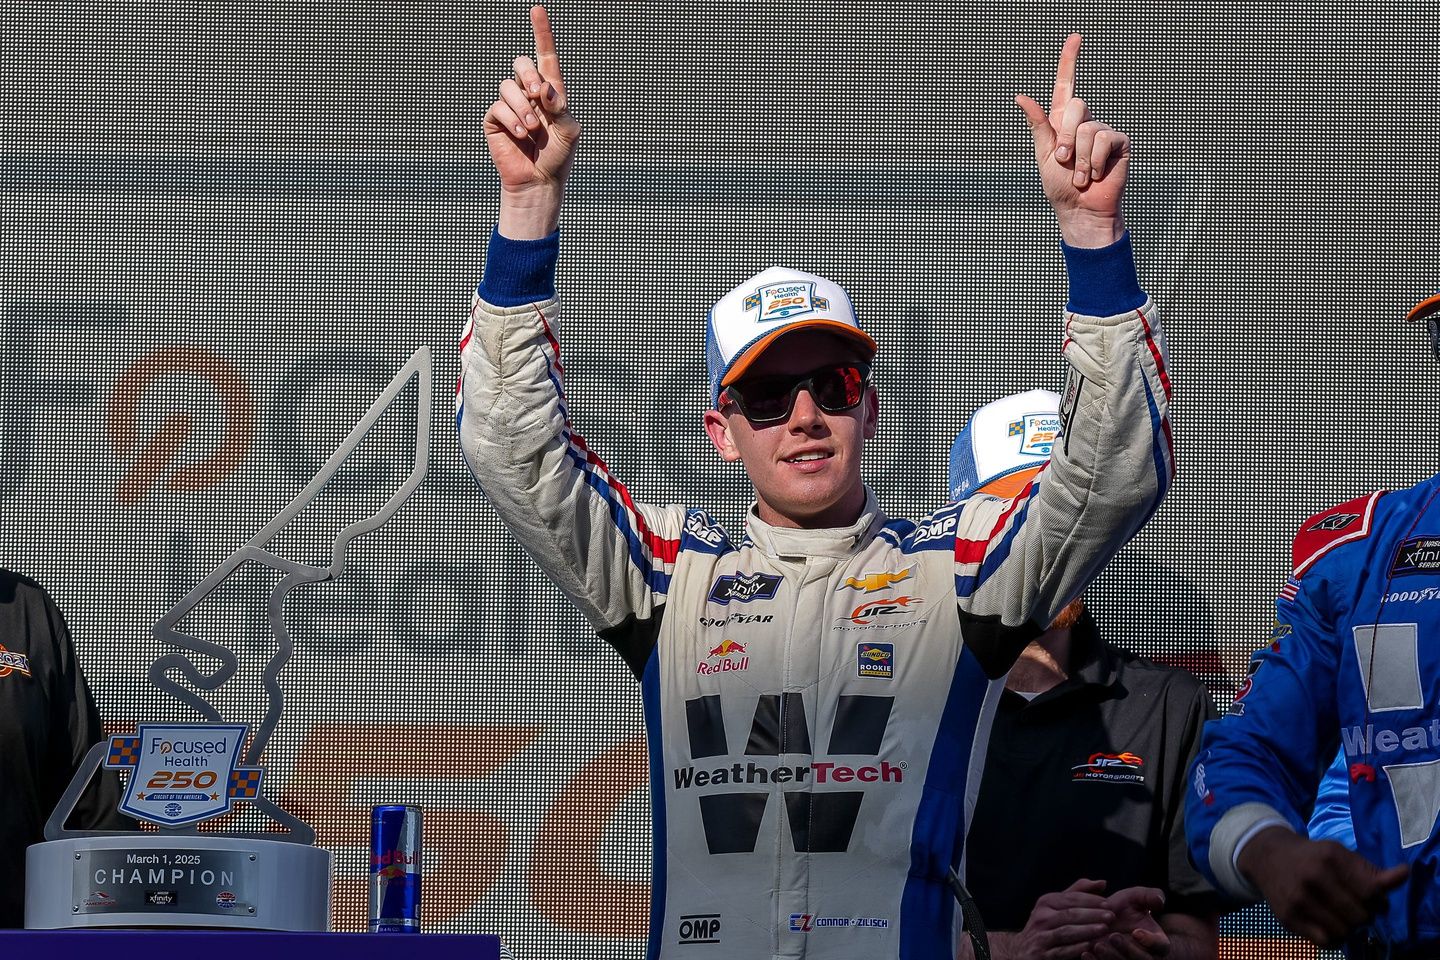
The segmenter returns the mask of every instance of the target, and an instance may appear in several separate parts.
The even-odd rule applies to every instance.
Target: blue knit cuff
[[[483,276],[478,291],[480,297],[490,304],[502,307],[518,306],[550,299],[555,296],[555,275],[559,249],[559,230],[540,240],[516,240],[503,237],[496,228],[490,237]]]
[[[1139,285],[1129,234],[1127,230],[1118,241],[1103,248],[1077,248],[1061,242],[1069,279],[1069,299],[1067,311],[1097,317],[1128,313],[1145,304],[1146,296]]]

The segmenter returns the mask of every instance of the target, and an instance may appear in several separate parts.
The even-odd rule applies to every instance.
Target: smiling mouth
[[[814,462],[824,460],[831,458],[833,454],[821,452],[813,452],[796,455],[791,457],[785,458],[785,462],[790,463],[797,463]]]

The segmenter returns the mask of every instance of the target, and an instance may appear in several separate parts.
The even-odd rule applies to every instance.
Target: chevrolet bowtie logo
[[[840,589],[849,588],[869,593],[880,591],[910,578],[914,568],[913,566],[897,572],[881,572],[865,574],[858,578],[854,577],[847,578]]]

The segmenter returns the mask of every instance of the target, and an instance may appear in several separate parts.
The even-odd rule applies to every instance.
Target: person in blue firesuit
[[[1405,960],[1440,957],[1440,835],[1435,827],[1440,810],[1440,503],[1440,475],[1405,490],[1375,492],[1322,512],[1304,522],[1295,540],[1293,572],[1280,592],[1271,642],[1258,652],[1227,716],[1208,724],[1192,772],[1186,815],[1189,847],[1196,866],[1223,890],[1239,897],[1266,900],[1286,928],[1323,946],[1345,945],[1351,957]],[[1338,842],[1306,838],[1306,821],[1322,775],[1336,757],[1337,745],[1343,752],[1355,841],[1353,852]],[[1435,356],[1440,360],[1440,294],[1413,307],[1408,319],[1426,322]]]

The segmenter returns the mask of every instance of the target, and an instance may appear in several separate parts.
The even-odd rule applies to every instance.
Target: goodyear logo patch
[[[893,678],[894,660],[894,645],[889,643],[860,643],[857,650],[858,668],[858,676],[889,680]]]
[[[1020,438],[1019,453],[1026,455],[1049,457],[1052,453],[1054,443],[1061,433],[1061,420],[1058,415],[1050,413],[1026,414],[1021,419],[1010,422],[1007,435]]]
[[[761,287],[746,297],[743,308],[747,311],[759,310],[756,321],[762,323],[789,319],[829,308],[829,300],[815,295],[813,282],[789,282],[782,284]]]

